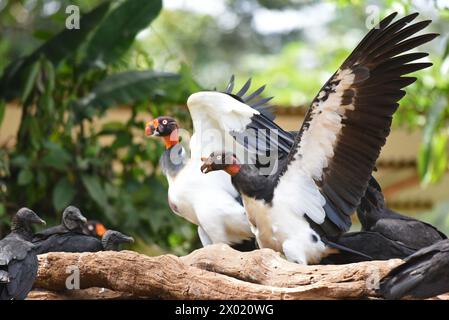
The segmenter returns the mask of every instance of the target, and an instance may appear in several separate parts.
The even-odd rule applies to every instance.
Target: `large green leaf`
[[[61,170],[67,170],[71,160],[71,155],[64,148],[57,144],[47,141],[45,144],[46,153],[44,157],[40,159],[40,164],[44,166]]]
[[[38,76],[41,65],[37,60],[36,62],[31,65],[30,66],[28,72],[26,72],[26,78],[23,87],[22,92],[22,96],[21,98],[24,103],[28,98],[31,93],[31,92],[35,85],[36,80]]]
[[[17,182],[19,186],[22,186],[27,185],[32,182],[33,178],[33,174],[30,169],[26,168],[20,171],[18,176],[18,180]]]
[[[86,106],[105,108],[122,104],[129,104],[146,99],[154,99],[163,96],[169,100],[170,94],[175,91],[179,84],[180,77],[174,74],[166,73],[159,73],[151,71],[130,71],[109,76],[97,85],[89,95],[81,99],[78,104],[79,107],[88,107]]]
[[[55,186],[53,190],[52,199],[53,205],[56,210],[59,211],[61,210],[70,204],[74,197],[76,193],[75,189],[66,178],[61,178],[57,184]]]
[[[41,56],[45,56],[49,60],[55,65],[64,59],[75,54],[80,46],[85,43],[88,36],[91,32],[102,20],[109,8],[110,2],[106,1],[81,17],[80,24],[80,29],[64,29],[28,56],[17,60],[11,63],[6,69],[0,81],[0,96],[4,97],[9,100],[13,99],[20,95],[19,89],[22,83],[26,82],[27,71]]]
[[[158,15],[162,7],[162,0],[126,0],[111,12],[101,23],[88,44],[84,61],[86,63],[94,63],[98,65],[106,65],[114,62],[118,59],[129,49],[138,33],[149,25]]]
[[[102,187],[100,180],[97,176],[83,175],[82,175],[81,179],[90,196],[101,208],[106,209],[108,206],[107,196],[105,192]]]

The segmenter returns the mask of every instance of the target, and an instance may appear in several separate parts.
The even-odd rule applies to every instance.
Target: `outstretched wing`
[[[288,157],[288,162],[280,174],[278,189],[283,185],[284,192],[294,187],[310,205],[302,205],[303,212],[316,223],[321,224],[327,219],[342,231],[348,230],[351,224],[350,216],[359,204],[369,181],[381,148],[384,144],[389,133],[393,114],[398,107],[398,102],[406,93],[401,89],[416,81],[415,77],[405,77],[403,75],[431,66],[431,63],[409,63],[428,55],[424,53],[403,53],[435,38],[437,34],[428,34],[411,37],[428,25],[432,21],[426,21],[410,24],[418,14],[409,15],[392,23],[396,12],[383,19],[379,25],[368,33],[341,66],[319,91],[307,113],[304,122]],[[322,197],[317,197],[314,188],[318,188]]]
[[[228,86],[224,92],[210,91],[196,93],[190,96],[187,102],[194,128],[194,134],[191,139],[190,146],[192,157],[208,156],[211,152],[222,150],[235,152],[242,161],[250,162],[255,160],[247,158],[253,155],[267,153],[267,147],[284,147],[283,153],[288,153],[290,144],[294,142],[293,136],[279,128],[273,121],[274,117],[267,103],[272,98],[261,98],[260,96],[266,86],[261,87],[250,94],[246,95],[251,85],[250,78],[238,92],[233,93],[234,85],[234,76],[232,76]]]

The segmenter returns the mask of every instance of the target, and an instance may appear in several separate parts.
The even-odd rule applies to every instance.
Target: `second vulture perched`
[[[248,164],[232,153],[215,150],[203,164],[202,169],[204,173],[221,170],[231,175],[233,184],[242,195],[244,206],[260,247],[268,247],[285,254],[288,260],[305,264],[318,262],[331,251],[333,241],[351,227],[351,214],[356,210],[365,192],[377,159],[390,131],[392,116],[398,107],[398,101],[406,94],[402,89],[414,82],[416,78],[403,76],[410,73],[433,65],[426,62],[409,63],[427,56],[427,53],[404,53],[435,38],[437,34],[414,35],[428,25],[431,21],[426,21],[410,24],[419,14],[412,14],[393,22],[396,12],[384,19],[366,35],[341,66],[325,84],[314,99],[285,162],[270,175],[262,175],[256,165]],[[201,99],[201,93],[197,93],[195,99],[198,104]],[[204,101],[208,101],[210,93],[204,93]]]
[[[102,236],[101,240],[94,236],[85,233],[87,219],[84,217],[79,209],[73,206],[69,206],[64,210],[61,224],[57,226],[49,228],[35,235],[33,239],[33,243],[36,248],[36,252],[39,254],[50,252],[94,252],[106,250],[117,251],[121,243],[130,243],[135,242],[133,238],[125,235],[117,231],[109,230],[105,231]]]

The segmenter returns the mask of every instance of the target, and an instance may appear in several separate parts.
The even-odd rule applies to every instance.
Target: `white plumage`
[[[222,149],[245,156],[244,148],[236,143],[230,132],[242,132],[251,121],[251,117],[260,112],[226,94],[218,92],[197,92],[188,98],[187,105],[191,115],[194,130],[190,140],[190,157],[183,168],[173,176],[166,173],[169,184],[168,196],[170,205],[173,211],[187,220],[199,226],[198,232],[203,245],[214,243],[238,244],[253,237],[243,206],[237,199],[239,194],[232,184],[229,175],[223,172],[215,172],[209,175],[203,175],[200,169],[202,156],[206,156],[213,150]]]
[[[212,152],[218,150],[224,150],[235,153],[238,157],[244,159],[246,153],[242,146],[236,143],[230,132],[242,132],[251,121],[252,116],[260,112],[228,95],[220,92],[199,92],[193,94],[188,98],[187,105],[192,118],[194,132],[191,138],[190,147],[193,158],[200,158],[208,155]]]
[[[169,202],[176,207],[176,213],[191,222],[201,227],[212,243],[221,243],[234,244],[253,237],[247,220],[243,206],[236,199],[238,193],[232,185],[229,176],[223,172],[216,172],[210,175],[203,175],[200,170],[201,163],[200,159],[190,159],[185,166],[174,179],[169,179],[169,189],[168,194]],[[199,235],[202,241],[207,237]],[[203,245],[210,244],[203,242]]]

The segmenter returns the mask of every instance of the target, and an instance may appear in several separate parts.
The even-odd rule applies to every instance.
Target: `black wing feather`
[[[405,259],[405,263],[393,269],[382,281],[380,285],[380,294],[389,299],[399,299],[406,296],[411,296],[417,298],[429,298],[449,291],[449,240],[443,240],[433,245],[418,251],[412,255]]]
[[[318,109],[331,97],[340,99],[339,106],[328,101],[328,106],[334,106],[333,112],[338,113],[342,126],[336,134],[336,138],[332,143],[332,155],[328,156],[321,171],[321,176],[314,178],[327,202],[326,216],[343,232],[347,231],[351,224],[350,215],[354,212],[365,192],[381,148],[385,143],[389,133],[393,114],[398,106],[398,102],[405,94],[403,88],[414,82],[415,78],[402,76],[429,67],[432,63],[409,63],[428,55],[424,53],[401,54],[436,37],[436,34],[427,34],[410,38],[409,37],[426,27],[431,21],[424,21],[409,25],[419,15],[415,13],[391,23],[397,14],[392,14],[380,22],[379,27],[371,30],[343,63],[339,70],[328,80],[314,100],[305,117],[304,122],[288,157],[288,164],[294,160],[301,146],[301,141],[308,132],[311,124],[320,113],[332,111]],[[352,80],[345,80],[344,72],[349,72],[353,76]],[[280,173],[280,180],[287,169],[287,164]],[[323,148],[318,143],[310,148]],[[301,155],[307,154],[307,150],[302,150]]]

